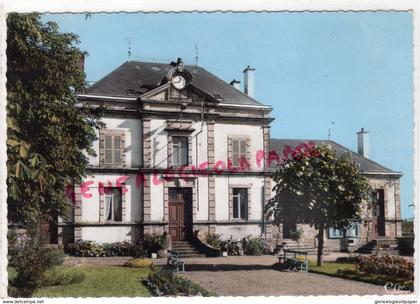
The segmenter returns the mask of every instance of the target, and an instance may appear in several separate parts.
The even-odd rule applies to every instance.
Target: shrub
[[[132,259],[128,261],[123,265],[130,267],[142,268],[143,267],[149,267],[154,264],[148,259]]]
[[[166,248],[167,248],[167,236],[165,232],[161,235],[153,234],[149,234],[145,235],[143,242],[143,246],[144,250],[148,253],[149,257],[152,253],[158,253],[158,256],[160,251]]]
[[[175,275],[172,271],[163,269],[159,272],[154,268],[150,266],[150,272],[147,279],[145,283],[152,291],[156,295],[173,295],[196,296],[214,296],[212,294],[198,285],[184,278]]]
[[[144,241],[134,242],[124,241],[120,242],[99,244],[94,241],[84,240],[79,240],[72,244],[66,245],[66,252],[72,255],[82,257],[102,257],[125,256],[131,256],[135,258],[145,257],[145,256],[154,252],[157,253],[166,248],[167,244],[166,234],[161,235],[146,235]]]
[[[243,255],[243,250],[241,244],[241,242],[237,240],[234,240],[231,236],[230,239],[222,241],[220,245],[221,249],[228,252],[228,255]]]
[[[356,270],[367,273],[372,274],[376,274],[385,275],[407,279],[414,280],[414,264],[413,262],[401,257],[386,255],[374,255],[370,256],[359,256],[355,264]]]
[[[9,229],[7,233],[8,247],[8,256],[10,256],[11,257],[9,263],[10,266],[16,266],[13,264],[14,260],[12,257],[16,256],[17,252],[17,243],[18,245],[17,239],[17,235],[14,229]]]
[[[212,233],[207,233],[205,236],[205,240],[207,244],[217,249],[220,249],[221,243],[222,243],[221,236],[220,234]]]
[[[52,249],[41,247],[39,243],[32,239],[25,240],[12,258],[14,264],[16,268],[17,276],[12,282],[13,288],[9,289],[14,296],[25,297],[30,297],[37,288],[45,284],[46,278],[46,271],[51,268],[62,263],[62,256]]]
[[[67,247],[67,252],[73,255],[83,257],[94,257],[105,256],[104,247],[104,246],[92,241],[77,240],[74,244],[69,244]],[[110,250],[108,247],[108,254]]]
[[[414,238],[398,238],[398,245],[397,249],[398,249],[400,254],[402,255],[413,256],[414,252]]]
[[[140,242],[134,242],[136,243],[132,243],[129,252],[129,256],[131,256],[135,258],[140,258],[145,257],[147,253],[143,247],[143,244]]]
[[[263,238],[258,236],[252,236],[250,235],[245,237],[241,240],[243,251],[245,255],[258,255],[269,254],[271,251],[269,247]]]

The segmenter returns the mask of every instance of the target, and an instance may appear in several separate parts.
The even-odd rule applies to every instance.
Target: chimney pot
[[[250,67],[249,65],[244,69],[243,73],[244,73],[244,93],[253,98],[254,98],[255,94],[254,83],[254,75],[255,69]]]
[[[361,128],[361,132],[360,130],[357,134],[358,151],[358,155],[359,154],[364,157],[367,158],[369,157],[369,132]]]

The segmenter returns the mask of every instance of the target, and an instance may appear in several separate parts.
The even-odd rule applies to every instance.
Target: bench
[[[168,253],[167,264],[171,269],[174,272],[185,272],[185,261],[180,258],[180,254],[177,252],[170,250],[168,250]]]
[[[308,271],[308,260],[307,258],[308,252],[292,250],[284,249],[283,251],[283,255],[278,256],[279,262],[284,268],[291,269],[295,268],[306,272]]]

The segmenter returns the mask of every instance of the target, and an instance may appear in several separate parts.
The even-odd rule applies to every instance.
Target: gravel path
[[[397,294],[397,291],[386,291],[384,287],[365,283],[310,273],[298,272],[285,272],[272,269],[272,265],[278,260],[274,257],[270,256],[265,256],[261,257],[238,257],[218,258],[196,259],[185,259],[186,265],[186,270],[185,277],[200,285],[210,291],[214,292],[220,296],[262,296],[305,295],[372,295]],[[398,292],[406,294],[408,292]]]

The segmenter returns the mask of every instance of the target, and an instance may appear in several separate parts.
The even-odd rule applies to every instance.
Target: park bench
[[[177,252],[170,250],[168,250],[168,253],[167,264],[173,272],[177,272],[182,271],[180,272],[185,272],[185,261],[180,258],[180,254]]]
[[[292,250],[284,249],[283,251],[283,255],[278,256],[279,260],[279,264],[281,264],[284,268],[291,269],[295,268],[306,272],[308,271],[308,260],[307,258],[308,252]]]

